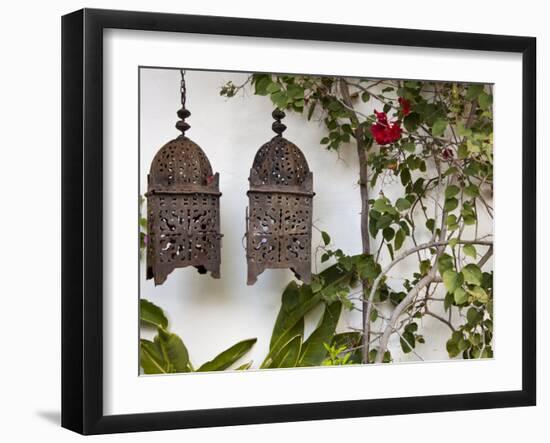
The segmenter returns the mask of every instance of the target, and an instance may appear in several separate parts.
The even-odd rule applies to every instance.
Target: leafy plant
[[[492,89],[490,85],[294,75],[252,74],[241,86],[229,82],[219,91],[222,96],[233,97],[249,84],[256,95],[265,96],[278,108],[304,115],[309,120],[323,121],[325,130],[319,141],[322,147],[336,152],[353,144],[358,156],[361,205],[362,255],[346,257],[341,250],[329,250],[330,236],[324,231],[322,263],[334,258],[337,262],[325,271],[342,273],[346,276],[334,283],[321,272],[309,286],[303,285],[298,288],[297,305],[291,312],[299,319],[317,303],[324,302],[328,306],[337,301],[350,308],[351,288],[359,283],[363,325],[360,337],[361,362],[391,362],[387,347],[391,335],[398,334],[402,352],[418,355],[417,348],[427,340],[420,330],[424,316],[446,323],[452,333],[446,347],[450,357],[481,358],[492,356],[492,272],[483,270],[493,253],[492,232],[480,236],[480,213],[492,220],[493,152]],[[265,365],[277,362],[299,364],[305,342],[300,321],[293,319],[282,335],[277,332]],[[387,284],[389,274],[399,262],[417,258],[418,271],[403,279],[401,286],[394,290]],[[324,345],[325,361],[343,363],[342,348],[326,341]],[[401,185],[401,194],[393,198],[384,195],[384,185],[391,180]],[[435,313],[434,305],[444,303],[445,317]],[[274,359],[274,353],[285,350],[285,359]],[[442,290],[445,296],[437,297]]]
[[[256,338],[249,339],[241,341],[222,352],[211,360],[205,363],[195,370],[190,360],[188,349],[179,336],[168,331],[168,320],[162,309],[146,299],[140,299],[140,321],[144,327],[154,327],[157,332],[153,340],[140,339],[140,365],[145,374],[164,374],[169,373],[219,371],[228,369],[246,354],[256,342]],[[248,362],[235,369],[242,370],[251,368],[252,362]]]

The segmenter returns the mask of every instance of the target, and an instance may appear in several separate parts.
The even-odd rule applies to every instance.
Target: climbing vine
[[[413,353],[421,359],[415,348],[430,339],[421,332],[427,316],[448,326],[449,336],[446,346],[449,357],[476,358],[492,357],[493,296],[491,259],[493,251],[492,226],[493,156],[492,85],[334,77],[252,74],[240,86],[228,81],[220,90],[221,96],[232,97],[249,86],[257,96],[266,96],[279,109],[304,115],[308,121],[321,121],[325,129],[320,138],[320,146],[336,153],[354,147],[358,157],[358,179],[361,202],[361,226],[362,254],[351,256],[331,247],[329,235],[324,231],[321,261],[327,268],[316,276],[311,285],[300,285],[299,290],[309,292],[329,309],[334,303],[362,311],[362,326],[359,331],[349,331],[346,343],[333,337],[323,342],[324,355],[322,364],[340,364],[392,361],[388,348],[391,337],[397,336],[403,353]],[[416,262],[416,272],[396,278],[393,274],[402,262],[409,264]],[[383,193],[388,184],[399,186],[401,196],[390,198]],[[335,269],[339,269],[346,277],[326,278]]]

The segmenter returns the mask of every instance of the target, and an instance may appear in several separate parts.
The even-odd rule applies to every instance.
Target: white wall
[[[220,189],[223,194],[220,201],[222,244],[221,280],[198,274],[193,267],[175,270],[163,285],[155,286],[152,280],[145,280],[145,258],[141,262],[141,296],[162,307],[169,318],[171,330],[179,335],[187,345],[194,366],[200,365],[239,340],[257,336],[258,342],[242,361],[253,360],[256,369],[267,354],[271,333],[280,305],[282,290],[294,276],[288,270],[265,270],[254,286],[246,286],[246,261],[243,243],[249,172],[255,154],[259,147],[274,135],[271,129],[273,107],[268,97],[255,96],[249,85],[237,96],[230,99],[219,95],[220,87],[228,81],[240,86],[246,81],[248,74],[188,70],[186,74],[187,106],[193,115],[186,121],[192,126],[186,135],[200,145],[209,157],[213,170],[220,173]],[[339,154],[325,149],[318,141],[328,133],[317,113],[309,123],[303,115],[287,112],[285,137],[297,144],[305,154],[314,176],[313,233],[313,270],[322,270],[330,263],[320,264],[320,253],[315,261],[315,248],[322,243],[319,230],[328,231],[335,247],[351,255],[361,253],[360,224],[361,207],[358,183],[358,161],[354,144],[343,145]],[[140,144],[140,194],[147,191],[147,175],[151,161],[160,147],[180,133],[174,127],[179,101],[180,71],[172,69],[142,68],[140,90]],[[429,316],[422,320],[421,331],[427,342],[408,355],[402,353],[398,336],[394,336],[389,346],[395,361],[448,359],[445,343],[450,337],[450,328]],[[389,284],[396,290],[403,290],[402,281],[418,271],[418,259],[414,255],[390,272]],[[398,177],[387,176],[384,185],[371,190],[371,198],[376,198],[380,190],[393,201],[402,194],[403,189]],[[339,327],[340,332],[361,326],[360,311],[344,311]],[[479,235],[492,234],[492,222],[481,209]],[[322,311],[318,308],[306,320],[306,335],[314,328]],[[421,242],[429,241],[429,233],[419,228],[417,240]],[[430,308],[444,316],[442,304],[435,302]],[[361,111],[371,113],[376,103],[360,106]],[[435,168],[429,166],[425,178],[436,175]],[[384,248],[383,265],[389,263],[389,256]],[[143,329],[143,337],[153,336],[149,329]],[[382,319],[372,329],[382,330]],[[374,252],[380,240],[381,234],[372,246]],[[473,229],[467,229],[463,238],[468,238]],[[454,321],[459,323],[458,312],[454,312]],[[422,219],[422,212],[418,210],[417,216]]]
[[[548,108],[550,94],[542,82],[550,71],[550,32],[544,3],[532,0],[521,2],[484,2],[466,0],[448,7],[439,1],[425,0],[414,3],[397,0],[388,5],[359,2],[321,7],[319,3],[279,0],[276,5],[238,0],[223,2],[212,0],[181,3],[159,0],[153,3],[144,0],[78,1],[59,0],[51,2],[14,2],[5,4],[1,32],[3,65],[0,71],[2,138],[1,183],[4,200],[0,225],[4,234],[1,254],[3,314],[2,318],[3,348],[0,378],[0,411],[2,424],[0,435],[5,441],[80,441],[85,439],[59,427],[60,357],[60,69],[60,15],[84,6],[218,15],[256,17],[400,27],[525,35],[536,35],[539,40],[538,91],[539,195],[550,195],[550,181],[542,175],[543,167],[550,167],[548,156],[543,154],[544,123],[550,119]],[[545,424],[550,413],[550,389],[545,377],[550,363],[547,343],[550,338],[549,322],[539,321],[539,407],[325,421],[96,437],[94,441],[121,441],[144,442],[162,439],[169,441],[277,442],[303,440],[325,442],[359,438],[379,441],[436,442],[444,438],[446,442],[531,440],[542,441],[548,434]],[[539,313],[545,313],[550,306],[545,296],[550,289],[549,283],[541,278],[550,262],[541,252],[550,248],[549,236],[541,230],[539,240]],[[540,198],[539,221],[548,219],[550,206]],[[30,249],[40,258],[26,265]],[[19,166],[24,167],[28,178],[22,179]],[[32,248],[26,246],[30,238],[34,242]],[[32,212],[28,203],[32,199]]]
[[[253,359],[256,367],[267,354],[271,332],[279,309],[282,291],[293,277],[292,272],[285,270],[267,270],[259,276],[255,286],[246,286],[247,267],[243,239],[245,228],[245,212],[247,204],[248,177],[254,156],[259,147],[275,135],[271,129],[273,108],[267,98],[254,96],[248,89],[246,95],[229,99],[219,96],[220,86],[230,80],[239,85],[246,80],[247,74],[197,71],[186,71],[187,106],[193,115],[186,121],[192,126],[186,135],[201,146],[208,156],[214,171],[220,173],[220,209],[222,241],[221,279],[213,279],[208,275],[200,275],[194,268],[176,269],[161,286],[155,287],[152,280],[145,280],[145,260],[142,260],[141,295],[162,307],[169,316],[172,331],[178,333],[189,348],[193,364],[198,365],[209,360],[224,349],[245,338],[258,337],[258,342],[244,360]],[[359,233],[359,220],[357,206],[357,193],[352,191],[356,180],[354,162],[345,155],[346,161],[336,161],[335,155],[322,149],[319,144],[321,134],[319,125],[306,125],[299,116],[290,114],[284,120],[288,128],[284,135],[303,149],[314,175],[314,224],[321,229],[330,231],[339,247],[352,253],[360,253],[361,246],[349,232]],[[176,70],[141,69],[141,194],[147,190],[147,173],[152,159],[160,147],[180,133],[173,126],[177,119],[175,112],[179,107],[179,91],[180,73]],[[320,233],[314,231],[312,245],[320,243]]]

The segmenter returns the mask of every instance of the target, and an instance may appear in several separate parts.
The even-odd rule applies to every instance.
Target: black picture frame
[[[83,434],[93,434],[324,419],[524,406],[536,405],[536,38],[525,37],[309,23],[173,14],[83,9],[64,16],[62,20],[62,426]],[[247,407],[122,415],[103,415],[103,302],[102,297],[103,149],[102,145],[103,129],[103,30],[107,28],[309,40],[505,52],[522,54],[522,134],[522,181],[523,187],[522,226],[522,389],[514,391],[395,398]]]

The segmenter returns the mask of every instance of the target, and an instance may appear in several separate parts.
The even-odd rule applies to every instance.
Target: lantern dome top
[[[205,186],[210,184],[213,176],[211,165],[203,150],[194,142],[183,135],[167,143],[158,151],[153,160],[150,169],[150,184],[168,188],[172,187],[177,188],[188,185],[192,185]]]
[[[284,112],[277,109],[271,113],[276,120],[271,127],[278,134],[268,142],[263,145],[257,152],[252,167],[255,170],[257,178],[262,185],[291,186],[301,186],[306,180],[310,172],[306,158],[300,149],[293,143],[282,137],[282,133],[287,127],[279,121],[285,116]]]

